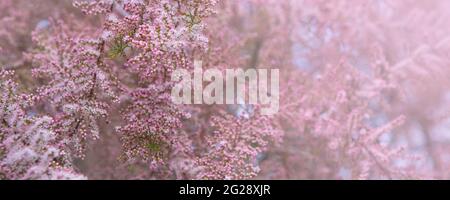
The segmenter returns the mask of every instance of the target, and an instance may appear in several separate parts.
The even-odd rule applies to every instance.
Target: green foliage
[[[186,20],[186,22],[190,31],[192,31],[193,26],[194,26],[201,23],[201,21],[202,21],[200,17],[195,14],[187,13],[189,14],[185,14]]]
[[[108,53],[108,57],[112,59],[114,59],[125,55],[125,49],[129,47],[127,43],[123,41],[123,37],[122,36],[118,36],[113,40],[112,45],[111,45]]]
[[[162,147],[162,143],[159,139],[153,138],[152,138],[148,140],[146,144],[146,148],[151,152],[153,153],[157,153],[161,151]]]

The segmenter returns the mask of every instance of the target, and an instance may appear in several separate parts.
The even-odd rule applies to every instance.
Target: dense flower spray
[[[34,97],[27,95],[18,94],[18,87],[16,83],[11,80],[14,72],[1,70],[0,73],[1,98],[0,102],[1,112],[0,111],[1,121],[0,130],[2,134],[0,138],[0,178],[5,179],[84,179],[85,177],[74,172],[66,158],[66,153],[60,149],[60,145],[56,139],[56,134],[49,128],[52,122],[51,118],[45,116],[41,117],[36,116],[32,116],[24,111],[24,107],[29,106],[30,100]]]

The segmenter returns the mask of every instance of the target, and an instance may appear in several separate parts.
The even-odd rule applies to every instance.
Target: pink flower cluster
[[[24,109],[33,97],[31,96],[18,94],[18,87],[16,83],[11,80],[14,72],[1,70],[0,73],[0,89],[0,105],[1,109],[0,114],[1,118],[0,133],[1,131],[0,140],[0,179],[84,179],[85,177],[75,172],[71,167],[71,163],[66,161],[66,153],[59,147],[61,146],[56,139],[56,134],[50,128],[52,122],[51,118],[45,116],[41,117],[35,116],[25,113]]]

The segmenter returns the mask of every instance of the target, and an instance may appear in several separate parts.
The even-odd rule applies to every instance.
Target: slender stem
[[[103,66],[103,56],[106,43],[106,41],[102,38],[100,38],[100,42],[98,48],[99,54],[96,61],[97,66]],[[91,99],[95,98],[95,88],[97,81],[97,72],[94,72],[93,75],[92,86],[88,94],[88,100],[93,100]],[[75,122],[75,126],[73,130],[72,135],[75,135],[83,120],[82,116],[81,118],[80,116]],[[114,8],[115,2],[113,1],[110,7],[109,13],[113,12]]]
[[[390,180],[392,180],[393,179],[388,169],[387,169],[381,164],[373,153],[365,146],[363,146],[364,149],[374,161],[375,163],[388,178]]]

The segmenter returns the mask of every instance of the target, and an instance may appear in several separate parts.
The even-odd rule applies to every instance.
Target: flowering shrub
[[[70,162],[67,162],[65,153],[61,148],[56,138],[55,133],[50,130],[51,118],[47,117],[28,116],[23,109],[33,97],[30,96],[17,94],[18,86],[11,80],[12,72],[8,71],[0,71],[1,101],[0,100],[2,122],[0,128],[2,134],[0,138],[1,143],[0,148],[0,167],[1,171],[0,175],[2,179],[84,179],[84,176],[75,173],[70,166]]]
[[[450,46],[448,16],[450,4],[445,0],[421,1],[358,0],[354,1],[296,0],[253,0],[231,1],[203,0],[35,0],[1,0],[0,6],[0,50],[0,179],[291,179],[410,179],[429,178],[444,179],[449,177],[448,140],[448,86],[450,74],[448,52]],[[255,69],[267,68],[280,70],[279,112],[273,115],[262,115],[260,105],[247,104],[240,98],[236,104],[219,105],[195,104],[178,105],[171,101],[171,92],[176,83],[171,78],[174,71],[182,69],[194,74],[195,61],[202,61],[204,68],[225,71],[230,68]]]

